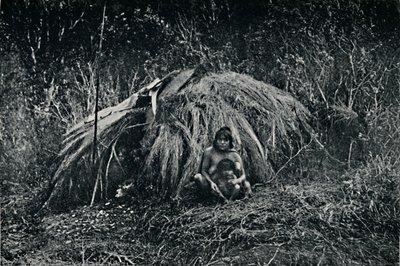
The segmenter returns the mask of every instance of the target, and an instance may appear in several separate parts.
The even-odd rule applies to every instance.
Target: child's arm
[[[235,174],[237,178],[231,181],[234,184],[239,184],[245,181],[246,179],[245,171],[244,171],[243,167],[243,163],[241,157],[237,154],[235,163],[235,167],[236,169]]]
[[[242,175],[235,179],[230,180],[231,183],[234,184],[239,184],[245,181],[246,179],[246,177],[243,171],[242,174]]]

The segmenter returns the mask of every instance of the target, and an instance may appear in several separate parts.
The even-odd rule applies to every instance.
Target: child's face
[[[220,137],[216,139],[217,148],[223,151],[225,151],[229,150],[230,146],[230,142],[229,139],[224,136],[220,136]]]
[[[234,175],[234,171],[231,169],[226,169],[222,171],[223,176],[229,176]]]

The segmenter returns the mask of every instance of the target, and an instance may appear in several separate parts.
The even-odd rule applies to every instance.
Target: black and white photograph
[[[400,0],[0,0],[0,265],[110,266],[123,265],[236,266],[311,265],[400,266]]]

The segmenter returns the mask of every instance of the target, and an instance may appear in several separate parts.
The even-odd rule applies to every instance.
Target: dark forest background
[[[340,0],[290,1],[235,1],[231,0],[189,1],[44,1],[1,1],[0,42],[1,66],[1,130],[0,140],[2,181],[22,182],[36,186],[49,176],[64,133],[67,128],[94,111],[95,83],[98,77],[100,84],[100,108],[116,104],[145,84],[174,70],[186,69],[201,63],[216,71],[233,71],[246,74],[290,92],[314,113],[322,140],[339,160],[364,161],[369,157],[383,156],[382,161],[389,161],[386,156],[393,155],[399,132],[397,111],[400,91],[399,46],[400,7],[397,1]],[[332,121],[332,112],[341,118]],[[104,30],[102,35],[103,11],[104,15]],[[354,145],[356,152],[349,154]]]
[[[141,0],[88,1],[80,0],[1,0],[0,5],[0,176],[2,201],[3,233],[7,234],[7,255],[11,261],[45,245],[49,254],[55,250],[51,241],[60,244],[57,256],[80,261],[82,242],[68,242],[70,251],[65,251],[65,243],[50,237],[67,231],[59,220],[64,219],[66,227],[72,224],[69,215],[28,219],[26,205],[38,192],[46,188],[59,162],[57,156],[62,146],[63,135],[68,128],[95,111],[95,88],[99,85],[100,109],[119,103],[156,78],[161,78],[172,71],[195,67],[200,64],[215,72],[232,71],[248,75],[290,93],[310,110],[313,116],[314,143],[300,148],[298,154],[291,154],[274,170],[280,173],[272,184],[268,184],[249,210],[216,212],[210,221],[215,222],[214,231],[192,223],[203,213],[187,214],[186,232],[180,231],[182,216],[168,220],[174,215],[168,206],[163,210],[149,202],[125,212],[117,208],[105,210],[119,212],[116,216],[135,220],[129,234],[122,222],[118,232],[127,236],[141,236],[135,250],[142,250],[144,255],[134,262],[159,264],[175,262],[178,257],[183,264],[202,264],[195,257],[202,256],[211,262],[216,254],[228,256],[230,248],[235,251],[240,242],[250,250],[249,242],[275,245],[275,236],[281,234],[290,256],[280,255],[280,262],[294,263],[323,261],[331,265],[361,263],[353,265],[395,264],[398,257],[400,168],[400,2],[396,0],[264,0],[171,0],[167,1]],[[251,236],[232,229],[227,220],[236,221],[242,231],[244,223],[252,215],[252,221],[261,221],[249,225],[249,229],[256,229]],[[105,214],[104,210],[77,209],[83,223]],[[223,227],[237,233],[235,242],[229,237],[222,240],[220,231]],[[22,240],[14,241],[11,236],[18,233],[32,236],[29,241]],[[109,256],[106,248],[96,246],[91,252]],[[262,253],[261,257],[274,259],[279,247],[270,254]],[[311,244],[301,257],[294,250],[308,247],[304,243]],[[324,250],[318,251],[313,241],[317,238]],[[283,208],[269,209],[265,200]],[[99,239],[107,235],[97,230],[100,237],[93,242],[100,246]],[[105,222],[99,230],[108,230],[110,222]],[[133,246],[126,246],[126,254],[130,254]],[[272,226],[267,230],[259,230],[262,226]],[[21,243],[28,245],[22,253]],[[271,239],[261,235],[272,233]],[[46,234],[48,227],[55,232]],[[156,236],[169,235],[160,240]],[[53,228],[46,225],[46,218]]]

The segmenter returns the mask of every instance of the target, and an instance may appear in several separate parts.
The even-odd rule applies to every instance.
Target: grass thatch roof
[[[110,181],[113,177],[107,174],[110,163],[113,159],[118,159],[115,152],[116,144],[122,134],[133,137],[135,142],[131,143],[132,149],[140,149],[141,160],[135,165],[135,183],[148,185],[165,195],[179,194],[188,178],[196,172],[199,166],[203,149],[210,145],[216,131],[222,126],[229,126],[232,130],[235,146],[242,154],[249,179],[252,183],[268,181],[273,175],[273,165],[279,165],[282,155],[291,153],[302,146],[303,134],[311,131],[308,121],[311,116],[306,108],[287,93],[267,84],[255,80],[249,76],[231,72],[223,73],[208,73],[198,68],[169,75],[163,79],[156,81],[118,105],[99,111],[98,135],[100,143],[98,157],[98,175],[80,179],[72,178],[68,170],[76,166],[80,158],[89,153],[93,138],[93,118],[88,118],[86,122],[81,122],[68,132],[64,148],[60,154],[62,161],[53,179],[55,187],[52,192],[48,203],[56,199],[58,195],[71,195],[74,185],[91,190],[86,196],[80,195],[75,198],[86,200],[103,189],[102,184]],[[142,95],[150,93],[151,98],[146,109],[137,104]],[[154,116],[148,116],[151,111],[155,112]],[[69,193],[64,192],[69,189]]]

